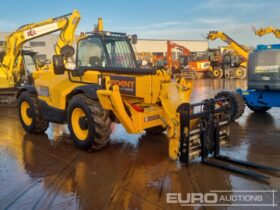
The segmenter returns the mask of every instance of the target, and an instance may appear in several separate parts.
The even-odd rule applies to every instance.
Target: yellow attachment
[[[75,108],[72,113],[71,117],[71,121],[73,129],[74,132],[76,137],[81,141],[83,141],[87,138],[88,134],[88,129],[82,129],[80,126],[80,118],[85,117],[86,117],[86,115],[84,111],[80,108]]]
[[[28,102],[27,101],[23,101],[21,104],[20,111],[21,109],[21,116],[23,121],[26,126],[30,126],[32,123],[32,118],[28,116],[27,111],[28,113],[28,109],[30,109],[30,106]]]
[[[180,120],[179,116],[177,112],[177,108],[183,103],[188,103],[190,102],[190,98],[192,87],[192,83],[188,81],[187,83],[185,79],[181,79],[180,78],[179,83],[170,83],[172,82],[164,83],[162,84],[162,88],[160,96],[161,104],[162,102],[162,107],[165,113],[165,119],[167,119],[168,128],[169,146],[169,157],[174,160],[178,158],[179,151],[180,131]]]

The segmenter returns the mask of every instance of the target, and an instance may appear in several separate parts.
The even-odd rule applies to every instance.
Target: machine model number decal
[[[110,79],[111,85],[118,85],[122,94],[131,95],[136,95],[136,90],[135,92],[136,86],[135,78],[133,77],[114,76],[110,76]]]
[[[36,89],[39,96],[47,96],[47,98],[50,94],[49,93],[49,88],[46,86],[38,86]]]
[[[56,23],[52,23],[44,26],[40,26],[30,30],[24,31],[24,38],[27,39],[34,38],[42,35],[51,31],[55,31],[58,30],[58,24]]]
[[[154,115],[152,116],[146,117],[144,118],[144,122],[150,122],[148,121],[158,120],[160,118],[159,115]]]

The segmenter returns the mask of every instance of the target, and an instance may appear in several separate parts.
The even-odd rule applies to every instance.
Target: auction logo
[[[244,206],[244,207],[249,206],[273,207],[279,206],[275,202],[275,196],[276,190],[262,190],[258,191],[250,190],[238,190],[234,191],[220,190],[213,190],[208,193],[189,193],[185,194],[179,193],[166,193],[166,202],[169,204],[178,204],[182,206],[221,206],[226,207],[235,206],[239,207]]]

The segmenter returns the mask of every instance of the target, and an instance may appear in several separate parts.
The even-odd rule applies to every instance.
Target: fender
[[[97,92],[100,88],[101,87],[97,84],[90,84],[88,85],[80,86],[74,89],[73,90],[70,95],[70,97],[79,93],[83,93],[88,97],[91,99],[96,100],[98,99]]]
[[[37,95],[37,93],[36,89],[34,85],[26,85],[20,88],[19,89],[17,93],[17,97],[18,99],[22,92],[23,92],[27,91],[28,93]]]

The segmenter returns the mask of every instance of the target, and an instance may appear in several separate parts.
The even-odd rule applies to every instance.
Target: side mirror
[[[54,73],[57,75],[63,75],[65,70],[64,61],[64,60],[62,55],[53,55],[53,65]]]

